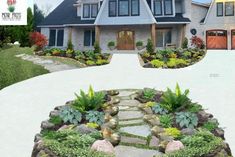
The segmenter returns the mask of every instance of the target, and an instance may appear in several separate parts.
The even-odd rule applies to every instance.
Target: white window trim
[[[100,7],[100,3],[96,2],[90,2],[92,3],[83,3],[81,9],[81,20],[94,20],[97,18],[92,18],[91,15],[92,11],[91,10],[92,10],[91,5],[94,4],[98,4],[97,16],[96,17],[98,16],[99,11]],[[86,4],[90,5],[90,14],[90,18],[84,18],[83,16],[83,12],[84,4],[86,5]]]
[[[49,47],[64,47],[64,38],[63,41],[63,45],[61,46],[57,46],[57,40],[58,42],[57,36],[58,38],[58,32],[59,30],[63,30],[64,32],[64,28],[53,28],[49,30],[49,34],[51,30],[55,30],[56,31],[55,36],[55,45]],[[50,37],[50,34],[49,35]],[[64,36],[64,35],[63,34],[63,36]],[[49,43],[48,42],[48,44],[49,44]]]
[[[152,8],[151,9],[154,16],[157,17],[175,17],[176,13],[175,12],[176,8],[175,7],[175,0],[172,0],[172,8],[173,14],[171,15],[165,15],[165,11],[164,0],[160,0],[162,1],[161,5],[162,3],[162,15],[154,15],[155,14],[154,11],[155,11],[154,8],[154,0],[151,0],[151,4]]]

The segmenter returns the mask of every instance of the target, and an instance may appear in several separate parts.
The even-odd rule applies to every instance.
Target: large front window
[[[64,30],[62,29],[52,29],[50,30],[49,39],[49,46],[61,46],[59,47],[63,46],[64,36]]]
[[[85,30],[84,33],[84,46],[93,46],[95,41],[95,31],[93,30]]]
[[[95,4],[83,4],[83,18],[96,18],[96,17],[98,13],[98,3],[93,3]]]
[[[173,15],[173,1],[171,0],[153,0],[153,12],[155,16],[162,16],[164,12],[164,15]]]
[[[234,2],[225,2],[225,16],[234,16]]]
[[[129,16],[129,0],[119,0],[119,7],[118,5],[119,9],[119,16]]]

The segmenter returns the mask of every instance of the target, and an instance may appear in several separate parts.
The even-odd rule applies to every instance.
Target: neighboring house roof
[[[192,4],[202,6],[209,8],[210,7],[210,3],[204,3],[192,1]]]
[[[180,13],[178,13],[174,16],[176,17],[156,17],[157,24],[158,23],[189,23],[192,21],[188,18],[182,17],[184,16]]]
[[[77,14],[77,8],[72,5],[75,4],[77,0],[64,0],[59,6],[48,15],[42,23],[40,23],[38,27],[47,26],[65,25],[87,25],[94,24],[94,21],[96,20],[81,20],[81,17],[78,17]]]
[[[205,18],[202,22],[202,24],[206,24],[208,17],[212,9],[213,5],[215,2],[215,0],[211,0],[213,1],[210,3],[210,5],[209,9]]]

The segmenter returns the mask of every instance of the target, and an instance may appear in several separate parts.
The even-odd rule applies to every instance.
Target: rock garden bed
[[[140,58],[142,66],[146,68],[156,68],[171,69],[182,68],[187,67],[194,64],[198,62],[204,58],[206,54],[206,50],[202,49],[193,48],[189,48],[185,49],[180,48],[178,49],[172,49],[158,50],[155,52],[150,53],[147,51],[140,54]]]
[[[110,54],[98,53],[92,50],[85,51],[73,50],[64,50],[57,48],[54,48],[50,49],[44,49],[46,50],[36,52],[37,55],[44,56],[61,57],[69,59],[72,59],[79,62],[80,63],[84,66],[98,66],[102,65],[109,64],[111,59],[111,55]]]
[[[66,105],[56,107],[50,114],[49,120],[43,121],[41,125],[41,132],[35,136],[35,142],[32,157],[110,157],[114,156],[119,157],[125,157],[128,153],[128,157],[151,157],[155,156],[178,157],[207,157],[232,156],[229,146],[225,141],[224,136],[224,130],[219,127],[218,120],[204,110],[200,104],[192,102],[188,97],[189,90],[182,92],[177,84],[175,91],[168,89],[164,92],[148,88],[141,90],[117,90],[94,92],[91,87],[88,93],[81,92],[75,100],[67,102]]]

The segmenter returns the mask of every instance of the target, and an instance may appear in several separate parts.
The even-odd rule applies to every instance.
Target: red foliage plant
[[[204,49],[205,47],[204,41],[200,38],[196,36],[193,36],[191,39],[191,45],[195,47],[200,49]]]
[[[42,50],[48,43],[48,41],[44,35],[38,32],[34,32],[30,33],[30,40],[33,46],[34,44],[36,47],[36,51]]]

